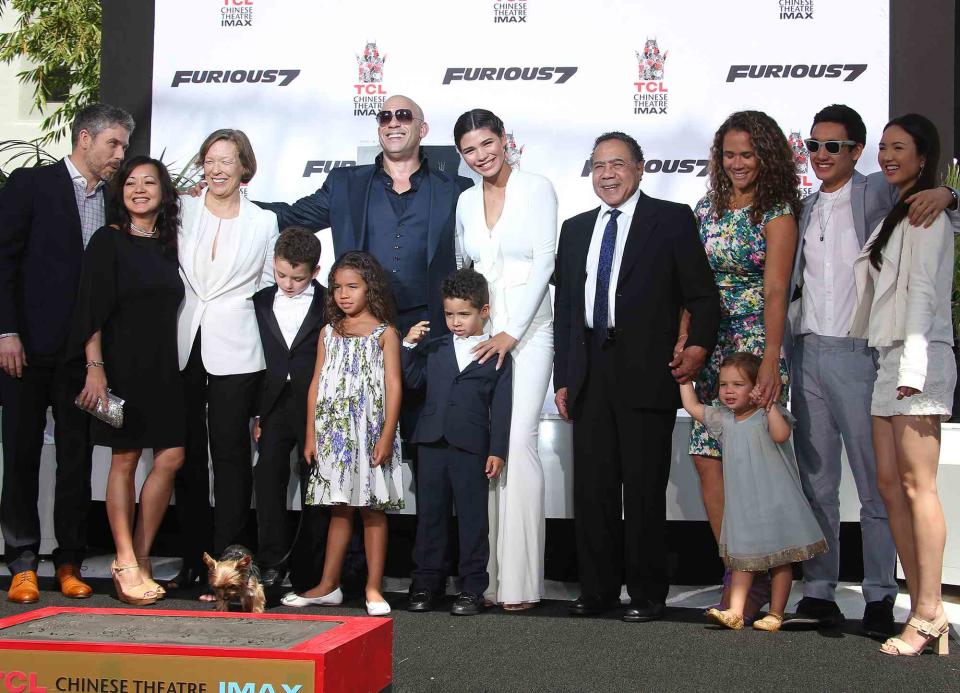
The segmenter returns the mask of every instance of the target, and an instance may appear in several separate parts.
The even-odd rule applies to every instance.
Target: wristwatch
[[[948,209],[954,210],[958,210],[958,202],[960,202],[960,198],[956,190],[949,186],[945,185],[944,186],[952,196],[953,200],[952,204],[948,205]]]

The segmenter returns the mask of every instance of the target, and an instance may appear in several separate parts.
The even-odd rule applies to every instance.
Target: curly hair
[[[342,330],[342,324],[347,316],[337,304],[335,298],[335,274],[342,269],[350,269],[360,274],[366,285],[366,296],[367,308],[373,316],[382,322],[392,323],[395,315],[394,298],[390,289],[385,271],[375,258],[368,253],[360,251],[351,251],[346,253],[335,262],[331,268],[328,279],[326,301],[326,315],[335,332],[347,336]]]
[[[468,301],[475,309],[480,309],[489,304],[489,291],[487,281],[483,275],[471,268],[463,268],[453,272],[444,279],[441,286],[441,294],[444,299],[450,298]]]
[[[165,256],[177,258],[177,242],[181,209],[179,196],[166,167],[161,161],[143,155],[139,155],[124,160],[110,182],[112,189],[110,198],[110,206],[107,212],[108,222],[115,224],[125,232],[129,233],[131,221],[130,212],[126,209],[123,192],[126,180],[137,167],[143,165],[153,165],[157,171],[161,197],[155,227],[158,232],[158,242]]]
[[[723,168],[723,138],[730,131],[746,132],[756,155],[757,169],[754,194],[750,212],[750,222],[755,225],[760,224],[765,214],[783,203],[788,204],[796,217],[799,213],[800,203],[795,166],[789,144],[778,124],[768,115],[759,111],[742,111],[731,114],[717,131],[712,144],[709,171],[710,186],[707,195],[718,218],[729,208],[732,191],[732,183]]]
[[[274,258],[286,260],[292,266],[304,264],[312,271],[318,266],[321,253],[321,243],[314,233],[308,228],[294,225],[284,229],[280,234],[274,248]]]

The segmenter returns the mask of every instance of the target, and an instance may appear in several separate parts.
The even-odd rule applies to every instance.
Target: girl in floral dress
[[[348,252],[334,264],[330,272],[326,310],[329,324],[321,330],[315,370],[308,397],[313,407],[307,422],[306,440],[316,442],[305,449],[305,458],[311,469],[306,485],[305,504],[332,506],[323,573],[320,584],[300,595],[290,591],[281,601],[286,606],[337,605],[343,602],[339,576],[351,535],[355,512],[358,508],[364,525],[364,540],[367,566],[366,607],[369,615],[385,615],[391,611],[381,592],[387,542],[387,523],[385,511],[403,509],[400,442],[398,428],[401,394],[400,338],[389,322],[393,314],[393,302],[382,267],[366,252]]]

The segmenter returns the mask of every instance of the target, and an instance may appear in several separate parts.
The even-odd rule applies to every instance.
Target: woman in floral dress
[[[757,403],[768,408],[776,402],[786,404],[788,398],[786,365],[781,352],[788,300],[788,287],[796,243],[799,202],[795,169],[791,149],[781,129],[773,119],[758,110],[733,113],[716,132],[711,150],[710,189],[696,207],[701,237],[721,295],[723,314],[716,347],[695,384],[701,403],[718,406],[718,367],[726,355],[742,351],[758,354],[762,361],[753,395]],[[721,445],[701,424],[694,422],[689,450],[699,475],[705,508],[715,537],[719,538],[724,502]],[[684,347],[685,330],[682,326],[677,349]],[[765,598],[755,594],[752,603]],[[753,603],[754,612],[764,604]]]

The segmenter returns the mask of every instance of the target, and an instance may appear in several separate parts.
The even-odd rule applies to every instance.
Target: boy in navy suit
[[[508,447],[512,400],[512,361],[508,355],[498,371],[496,358],[479,365],[471,350],[488,336],[482,330],[489,313],[489,293],[485,277],[471,269],[461,269],[446,278],[441,288],[445,321],[450,333],[425,342],[420,342],[429,331],[428,320],[414,324],[405,338],[402,359],[405,386],[412,389],[426,387],[426,400],[410,442],[418,445],[418,522],[414,550],[414,564],[409,611],[430,611],[434,595],[441,590],[451,496],[455,505],[459,532],[461,590],[450,611],[454,615],[475,615],[483,609],[483,595],[490,579],[486,570],[489,554],[487,503],[489,480],[500,475]]]
[[[286,503],[290,472],[290,453],[294,446],[302,459],[305,440],[307,409],[307,391],[314,372],[319,334],[324,322],[325,290],[315,279],[319,270],[321,245],[315,234],[302,226],[284,229],[275,244],[274,269],[276,284],[258,291],[253,298],[266,364],[266,369],[254,427],[254,438],[258,441],[259,458],[253,473],[258,525],[258,559],[263,585],[267,587],[282,583],[286,569],[284,563],[289,551],[289,539],[286,529],[287,508]]]

